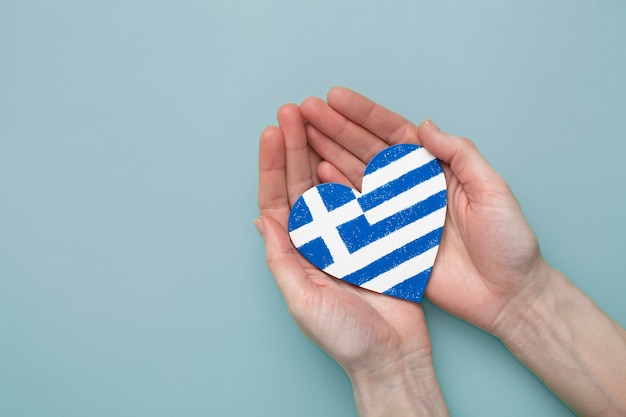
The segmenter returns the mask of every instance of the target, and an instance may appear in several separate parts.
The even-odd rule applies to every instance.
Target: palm
[[[483,328],[491,330],[499,313],[509,301],[525,289],[530,270],[537,268],[540,258],[536,241],[506,183],[498,176],[466,141],[456,138],[456,142],[466,147],[464,154],[474,154],[472,164],[458,158],[459,153],[447,155],[447,163],[443,163],[448,187],[448,213],[437,260],[426,293],[427,297],[442,308]],[[329,93],[328,104],[316,98],[307,99],[301,106],[302,115],[308,120],[307,131],[309,143],[325,161],[319,165],[318,172],[321,180],[340,182],[356,188],[360,187],[364,167],[374,154],[391,144],[402,143],[421,143],[420,129],[400,116],[349,90],[338,88]],[[438,154],[451,153],[439,142]]]
[[[305,333],[345,367],[352,368],[362,368],[368,364],[363,361],[374,361],[381,364],[398,358],[388,357],[391,353],[398,355],[410,352],[418,352],[422,354],[430,354],[430,344],[427,333],[423,310],[418,304],[385,296],[355,287],[330,277],[312,266],[305,266],[303,270],[310,284],[298,299],[287,299],[292,315]],[[301,262],[306,263],[301,257]]]
[[[291,313],[302,330],[346,368],[370,369],[374,366],[383,366],[405,354],[430,356],[430,344],[421,305],[385,296],[355,287],[330,277],[308,263],[293,247],[285,230],[291,205],[308,188],[320,181],[310,167],[319,163],[320,158],[307,146],[303,123],[298,108],[294,106],[284,106],[278,113],[280,128],[268,128],[262,133],[260,151],[259,204],[267,232],[266,242],[268,262]]]
[[[447,167],[449,197],[448,204],[448,214],[437,262],[426,295],[436,304],[456,315],[491,331],[497,317],[509,298],[515,295],[525,283],[515,279],[507,270],[527,268],[526,264],[538,255],[536,243],[530,229],[523,227],[513,227],[511,223],[515,221],[512,215],[502,219],[502,214],[518,210],[514,201],[500,201],[506,208],[489,206],[476,201],[471,201],[460,182]],[[520,245],[508,246],[505,243],[511,239],[494,239],[494,236],[501,236],[503,230],[520,229],[518,242],[524,242]]]

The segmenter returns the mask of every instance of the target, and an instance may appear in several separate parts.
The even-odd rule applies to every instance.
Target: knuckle
[[[467,151],[477,151],[478,149],[476,145],[473,141],[466,137],[459,137],[460,148],[461,147]]]

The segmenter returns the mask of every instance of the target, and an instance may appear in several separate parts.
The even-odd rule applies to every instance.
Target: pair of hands
[[[427,299],[448,312],[504,339],[515,330],[515,321],[540,293],[547,281],[547,266],[540,254],[538,244],[507,184],[489,165],[469,140],[444,133],[428,120],[417,126],[401,116],[348,89],[339,87],[329,90],[327,102],[312,96],[298,106],[289,103],[278,110],[278,127],[270,126],[263,131],[260,141],[259,203],[261,216],[255,223],[265,241],[267,262],[286,301],[289,311],[304,332],[339,363],[350,375],[392,373],[409,365],[423,367],[431,366],[431,346],[421,305],[364,290],[328,276],[306,261],[294,248],[286,230],[290,208],[303,192],[321,182],[339,182],[359,190],[365,165],[377,152],[392,144],[409,143],[422,145],[441,161],[447,182],[448,206],[446,222],[438,254],[425,295]]]

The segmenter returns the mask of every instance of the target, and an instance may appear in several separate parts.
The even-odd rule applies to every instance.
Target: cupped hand
[[[447,181],[448,199],[448,211],[438,255],[425,294],[430,301],[453,314],[501,337],[511,328],[510,322],[532,304],[547,282],[548,268],[541,255],[537,241],[508,185],[492,168],[469,140],[442,132],[430,120],[416,126],[403,117],[346,88],[338,87],[330,90],[326,101],[313,97],[306,99],[300,106],[301,114],[307,120],[306,131],[309,145],[323,160],[318,165],[317,174],[322,182],[338,182],[360,189],[364,169],[367,162],[378,152],[388,146],[400,143],[412,143],[422,145],[441,161]]]
[[[349,374],[364,373],[378,374],[389,372],[408,363],[414,368],[423,363],[432,368],[431,346],[421,305],[364,290],[330,277],[306,261],[293,246],[286,231],[290,209],[297,198],[306,190],[320,181],[314,171],[321,160],[307,143],[304,123],[298,107],[291,103],[280,108],[278,112],[279,127],[267,127],[260,137],[259,170],[259,203],[261,216],[255,223],[265,242],[267,263],[285,299],[290,312],[301,329],[307,335],[339,363]]]

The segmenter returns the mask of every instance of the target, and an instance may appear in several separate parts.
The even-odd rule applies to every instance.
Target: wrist
[[[626,339],[622,328],[603,313],[600,308],[559,271],[548,267],[546,283],[541,292],[521,310],[519,303],[500,324],[497,335],[514,355],[537,375],[548,387],[577,413],[581,415],[621,415],[626,412],[626,400],[623,389],[623,382],[626,377]]]
[[[566,330],[557,323],[562,317],[563,312],[560,306],[569,303],[565,298],[569,297],[568,287],[572,285],[560,272],[548,267],[546,271],[546,277],[545,284],[537,295],[532,298],[515,300],[511,304],[502,318],[494,335],[500,339],[514,355],[523,360],[523,356],[531,355],[539,346],[535,346],[536,340],[544,340],[547,333],[557,344],[560,339],[567,338],[566,334],[558,334],[560,330]]]
[[[352,370],[348,372],[353,388],[356,405],[361,417],[386,416],[402,417],[425,416],[449,416],[447,409],[435,372],[430,355],[428,358],[421,358],[412,361],[404,360],[386,368],[374,371],[368,370]]]
[[[507,301],[498,316],[489,332],[501,340],[509,348],[524,342],[531,328],[535,328],[543,323],[556,313],[553,308],[555,302],[554,297],[567,280],[560,272],[550,267],[545,261],[541,260],[528,280],[529,284],[514,297]]]

